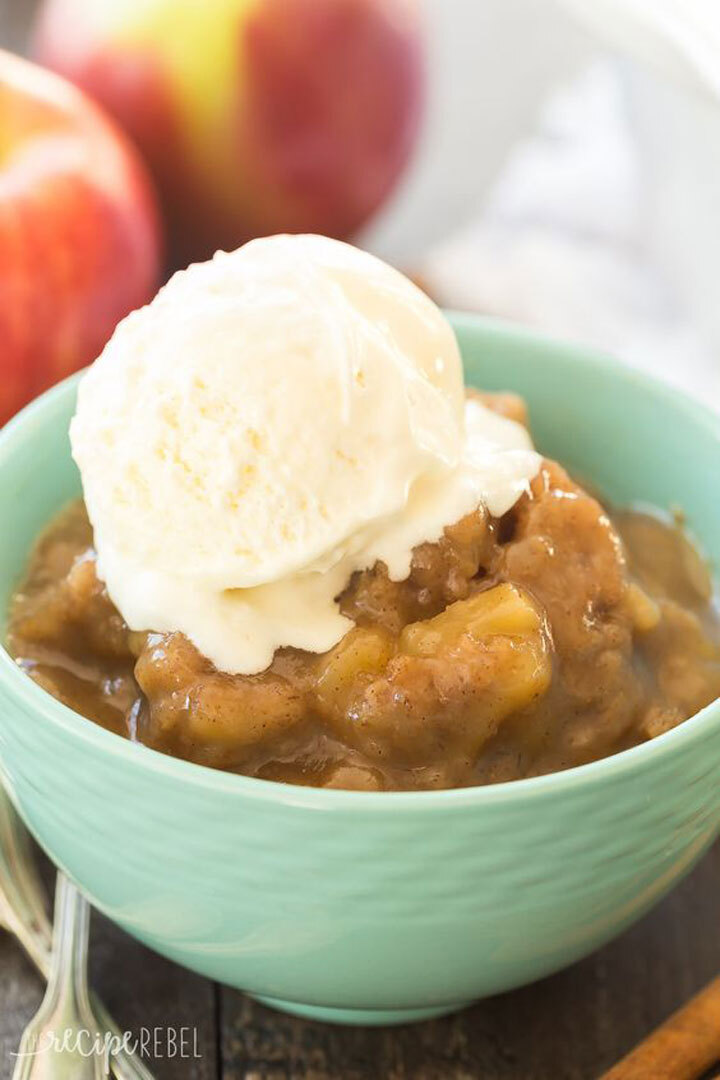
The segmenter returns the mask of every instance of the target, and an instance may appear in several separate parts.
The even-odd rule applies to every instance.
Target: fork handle
[[[12,1080],[102,1080],[105,1074],[104,1062],[97,1024],[91,1009],[87,987],[87,954],[89,935],[89,905],[68,880],[59,872],[56,887],[52,954],[47,989],[40,1007],[23,1034]],[[83,1036],[91,1042],[82,1044]]]
[[[46,979],[49,975],[52,931],[46,911],[45,891],[36,869],[29,846],[28,835],[5,791],[0,783],[0,925],[5,927],[16,936]]]
[[[28,833],[0,782],[0,923],[16,937],[46,982],[50,978],[52,959],[52,928],[46,913],[46,893],[38,874],[30,846]],[[111,1058],[111,1071],[116,1080],[154,1080],[153,1075],[138,1055],[125,1048],[121,1041],[119,1050]],[[123,1039],[121,1031],[98,997],[90,992],[89,1004],[98,1026],[119,1040]]]

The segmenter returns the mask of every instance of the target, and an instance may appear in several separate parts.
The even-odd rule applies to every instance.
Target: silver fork
[[[0,787],[0,925],[14,935],[20,942],[38,969],[46,978],[49,974],[52,930],[46,912],[46,896],[33,859],[28,835],[1,784]]]
[[[103,1055],[104,1037],[93,1014],[88,991],[86,966],[89,928],[89,908],[63,874],[58,874],[56,890],[53,948],[47,991],[38,1011],[24,1031],[12,1080],[101,1080],[109,1071]]]
[[[106,1065],[117,1080],[153,1080],[152,1074],[127,1045],[119,1029],[97,997],[87,988],[87,957],[90,909],[86,901],[62,874],[58,874],[55,910],[55,928],[53,932],[46,914],[44,889],[37,873],[27,833],[0,784],[0,924],[15,935],[42,974],[48,979],[48,989],[36,1017],[30,1022],[21,1042],[15,1076],[24,1080],[42,1075],[43,1080],[75,1080],[106,1075]],[[50,1031],[66,1032],[87,1031],[82,1047],[86,1053],[93,1033],[97,1033],[103,1052],[100,1056],[51,1052]],[[70,1035],[66,1045],[73,1045],[76,1035]],[[42,1054],[31,1052],[44,1048]]]

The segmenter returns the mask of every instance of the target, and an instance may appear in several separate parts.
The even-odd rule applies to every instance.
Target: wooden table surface
[[[94,918],[91,955],[92,981],[124,1030],[196,1027],[199,1058],[155,1060],[152,1067],[160,1080],[411,1080],[593,1080],[720,970],[720,846],[716,846],[683,884],[638,925],[598,953],[562,973],[527,988],[480,1003],[454,1017],[396,1029],[350,1029],[304,1022],[266,1009],[236,991],[217,986],[154,955],[98,915]],[[43,986],[26,959],[8,935],[0,935],[0,1080],[10,1080],[16,1048],[24,1026],[39,1004]],[[0,0],[0,44],[21,51],[35,0]]]
[[[450,1018],[392,1029],[348,1028],[301,1021],[262,1007],[239,992],[215,985],[155,955],[98,915],[94,916],[91,951],[92,982],[122,1028],[138,1035],[141,1029],[196,1027],[199,1059],[157,1060],[152,1064],[158,1080],[481,1080],[594,1080],[720,970],[720,843],[712,849],[691,875],[645,919],[601,951],[563,972],[530,987],[484,1001]],[[17,945],[6,935],[0,934],[0,1080],[11,1080],[15,1051],[23,1028],[40,1001],[43,986]]]

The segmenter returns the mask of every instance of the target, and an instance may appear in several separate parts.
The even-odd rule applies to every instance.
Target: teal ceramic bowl
[[[720,707],[718,702],[655,741],[594,764],[554,775],[485,788],[415,793],[361,793],[304,789],[217,772],[158,754],[108,733],[59,704],[23,675],[4,652],[0,658],[0,757],[3,777],[20,812],[43,847],[99,909],[134,936],[179,963],[301,1015],[346,1022],[389,1023],[433,1016],[548,974],[587,954],[636,920],[687,872],[720,828]],[[677,394],[600,356],[467,316],[454,317],[471,384],[519,391],[528,399],[537,443],[621,505],[636,501],[684,509],[691,529],[713,561],[720,558],[720,501],[714,486],[720,473],[720,420]],[[75,400],[74,379],[39,399],[0,435],[0,608],[4,609],[38,530],[80,487],[69,453],[67,427]]]

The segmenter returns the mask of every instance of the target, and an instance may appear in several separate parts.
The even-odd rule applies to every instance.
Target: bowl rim
[[[311,810],[356,810],[365,813],[412,811],[470,806],[478,807],[554,797],[619,778],[668,758],[696,739],[701,739],[720,719],[717,699],[676,727],[645,743],[589,763],[553,773],[490,785],[434,790],[373,792],[305,787],[220,770],[167,755],[113,733],[66,706],[28,677],[19,667],[0,640],[0,688],[55,728],[124,763],[184,783],[234,796]],[[454,330],[482,332],[532,347],[550,348],[564,362],[590,367],[625,385],[633,384],[667,401],[672,409],[682,411],[720,442],[720,416],[680,390],[591,347],[554,338],[502,320],[459,311],[448,311]],[[82,377],[83,370],[76,372],[31,402],[0,430],[0,478],[9,452],[17,445],[34,436],[54,407],[60,407],[72,385]]]

